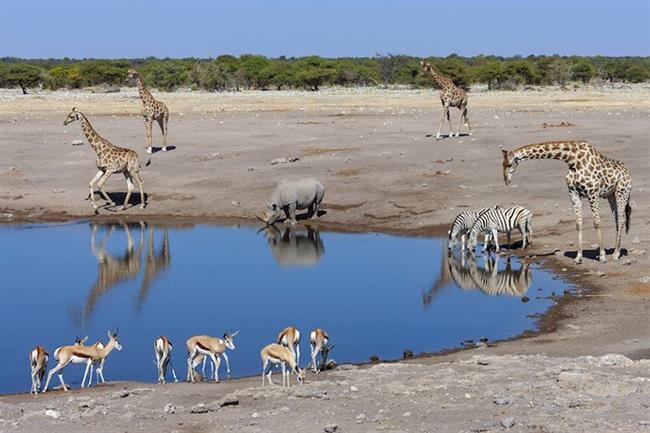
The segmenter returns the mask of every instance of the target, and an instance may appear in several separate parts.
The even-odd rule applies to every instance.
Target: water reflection
[[[143,280],[141,284],[136,307],[137,310],[141,310],[146,301],[149,290],[153,281],[158,278],[161,273],[171,264],[171,258],[169,244],[169,236],[167,227],[163,229],[163,237],[162,244],[158,252],[155,252],[154,237],[153,227],[149,227],[149,235]]]
[[[91,223],[90,246],[91,253],[97,259],[97,277],[85,300],[84,307],[72,310],[72,315],[75,322],[80,323],[87,321],[92,315],[98,303],[113,289],[120,284],[138,279],[144,264],[143,276],[135,306],[136,310],[141,310],[146,302],[148,293],[152,284],[171,263],[168,229],[163,229],[162,244],[156,252],[153,226],[148,226],[148,239],[146,247],[146,254],[143,259],[143,252],[145,248],[145,234],[147,227],[143,221],[129,224],[122,221],[116,223],[101,224]],[[122,254],[110,253],[107,244],[115,232],[121,229],[126,237],[126,243]],[[98,233],[101,227],[107,231],[98,243]],[[135,228],[139,231],[137,246],[132,232]]]
[[[463,290],[480,290],[487,295],[494,296],[507,295],[520,297],[525,295],[532,282],[532,271],[528,263],[521,262],[519,269],[513,269],[511,258],[507,257],[505,268],[499,270],[499,255],[482,255],[483,266],[481,266],[478,259],[473,255],[461,254],[460,258],[454,255],[444,252],[438,279],[434,281],[433,285],[423,296],[423,303],[426,307],[431,303],[436,294],[452,280],[457,287]]]
[[[264,228],[265,235],[273,256],[279,265],[286,267],[289,266],[308,266],[316,264],[324,253],[324,246],[318,229],[308,226],[306,228],[306,232],[300,229],[289,227],[285,227],[283,231],[272,225]]]

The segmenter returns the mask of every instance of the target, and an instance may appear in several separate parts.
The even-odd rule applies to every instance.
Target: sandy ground
[[[320,382],[285,392],[276,388],[259,393],[257,379],[228,381],[218,385],[168,385],[116,384],[81,393],[0,397],[0,429],[30,431],[46,427],[55,432],[90,422],[97,431],[162,429],[166,431],[321,431],[332,422],[342,431],[500,431],[503,418],[514,417],[513,431],[650,431],[648,412],[650,370],[645,359],[650,358],[650,274],[647,250],[650,243],[650,89],[647,85],[612,89],[552,90],[471,94],[469,108],[475,136],[434,140],[440,114],[437,94],[430,91],[363,90],[328,90],[321,92],[256,92],[232,94],[179,93],[158,95],[170,106],[169,144],[177,147],[169,153],[155,152],[148,167],[143,167],[148,208],[132,207],[121,213],[105,208],[95,217],[86,198],[88,180],[95,174],[93,151],[87,146],[71,147],[72,140],[82,138],[79,124],[61,125],[73,105],[87,114],[97,131],[115,144],[136,149],[146,162],[144,123],[136,116],[141,106],[134,91],[109,94],[62,92],[23,97],[14,92],[0,92],[0,211],[7,222],[77,218],[151,217],[161,222],[184,219],[253,221],[279,178],[318,177],[327,188],[321,226],[342,230],[368,230],[438,235],[460,209],[497,204],[521,204],[534,211],[535,244],[526,254],[535,255],[589,291],[582,295],[564,298],[540,323],[542,332],[477,350],[489,358],[487,365],[477,364],[469,351],[358,370],[336,371],[319,376]],[[526,161],[508,188],[502,182],[500,149],[556,139],[586,139],[603,152],[626,163],[633,174],[633,226],[622,242],[628,253],[620,262],[595,262],[595,235],[588,206],[584,205],[586,260],[582,266],[573,265],[575,222],[564,179],[567,167],[559,161]],[[211,402],[231,392],[239,397],[239,405],[201,414],[190,413],[193,405]],[[601,202],[606,245],[613,248],[614,226],[606,201]],[[118,202],[124,198],[124,182],[116,176],[108,185]],[[300,161],[270,165],[271,159],[297,156]],[[111,395],[124,386],[132,391],[125,399]],[[57,420],[44,414],[49,407],[61,413]],[[496,396],[511,400],[506,406],[493,403]],[[167,403],[177,406],[174,414],[163,412]],[[627,356],[591,359],[611,352]],[[95,402],[82,408],[86,396]],[[155,145],[162,140],[156,130]]]

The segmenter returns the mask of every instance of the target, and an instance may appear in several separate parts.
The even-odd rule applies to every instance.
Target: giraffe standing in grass
[[[169,115],[169,111],[164,103],[155,99],[146,87],[142,78],[136,70],[130,69],[127,76],[127,80],[136,79],[138,91],[143,104],[142,115],[145,122],[147,138],[147,153],[152,153],[152,130],[153,122],[157,121],[161,129],[163,137],[163,142],[162,151],[167,152],[167,130]]]
[[[587,198],[591,208],[594,220],[594,226],[598,235],[599,259],[602,263],[606,261],[600,224],[599,206],[598,202],[599,198],[607,198],[614,214],[617,231],[615,249],[612,257],[617,261],[620,256],[620,246],[623,227],[625,224],[626,234],[629,230],[631,213],[630,199],[631,185],[631,175],[624,163],[600,154],[592,145],[585,141],[556,141],[523,146],[511,151],[503,150],[503,173],[506,186],[510,183],[512,175],[517,168],[519,162],[526,159],[557,159],[566,162],[570,168],[566,176],[569,193],[576,214],[578,237],[576,263],[582,263],[582,198]]]
[[[464,124],[468,127],[470,137],[472,134],[472,130],[469,119],[467,115],[467,109],[468,97],[467,92],[454,84],[452,80],[436,72],[428,62],[422,60],[420,64],[424,71],[432,77],[434,81],[441,89],[440,96],[441,102],[443,106],[443,111],[439,127],[436,137],[439,140],[442,127],[444,123],[445,117],[449,123],[450,132],[449,136],[454,137],[453,129],[450,118],[449,107],[458,107],[461,113],[456,134],[457,138],[459,136],[461,124],[464,119]]]
[[[97,155],[97,164],[98,171],[94,178],[89,182],[90,191],[89,198],[96,212],[98,208],[94,198],[94,191],[93,187],[96,183],[102,195],[108,203],[109,206],[114,206],[115,204],[106,193],[104,186],[109,177],[115,173],[123,173],[127,184],[127,193],[124,202],[119,209],[123,210],[128,203],[134,187],[132,179],[135,179],[138,184],[140,192],[140,207],[144,209],[145,203],[143,189],[143,183],[140,173],[140,165],[137,153],[133,150],[116,146],[105,139],[95,132],[90,123],[84,114],[78,111],[73,107],[71,112],[64,122],[64,126],[76,121],[80,121],[83,132],[90,145],[95,151]]]

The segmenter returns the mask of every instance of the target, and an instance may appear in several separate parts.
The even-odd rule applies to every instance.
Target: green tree
[[[488,84],[488,90],[492,90],[496,86],[498,87],[501,82],[504,78],[504,69],[501,62],[495,61],[488,61],[483,64],[475,68],[474,75],[474,80]]]
[[[294,64],[295,72],[295,79],[296,83],[313,91],[318,91],[321,86],[325,83],[333,80],[336,75],[336,70],[331,61],[323,59],[317,56],[310,56],[297,60]]]
[[[2,74],[0,77],[0,85],[4,87],[8,87],[12,88],[18,86],[22,89],[23,94],[28,94],[27,88],[38,86],[42,81],[41,70],[39,67],[24,63],[13,63],[2,69]]]
[[[571,65],[568,61],[558,58],[553,60],[547,65],[546,70],[546,75],[550,83],[557,83],[563,85],[567,83],[570,79],[572,75],[572,69]]]
[[[588,83],[595,75],[595,70],[593,66],[589,62],[585,60],[581,60],[574,64],[571,69],[571,78],[574,80],[578,80],[584,83]]]

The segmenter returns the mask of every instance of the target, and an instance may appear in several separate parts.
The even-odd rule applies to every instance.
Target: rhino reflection
[[[318,262],[324,253],[324,246],[317,228],[308,227],[306,232],[286,226],[282,232],[272,224],[264,229],[267,242],[276,261],[282,266],[307,266],[312,265]]]
[[[506,295],[521,297],[525,294],[532,283],[532,272],[528,263],[522,263],[518,269],[513,269],[510,257],[507,258],[506,267],[502,270],[498,270],[499,256],[483,255],[484,265],[480,266],[475,256],[463,254],[459,258],[450,253],[443,255],[446,270],[441,269],[439,278],[428,292],[423,295],[423,305],[428,305],[438,290],[446,285],[450,278],[461,290],[480,290],[484,293],[491,296]]]

